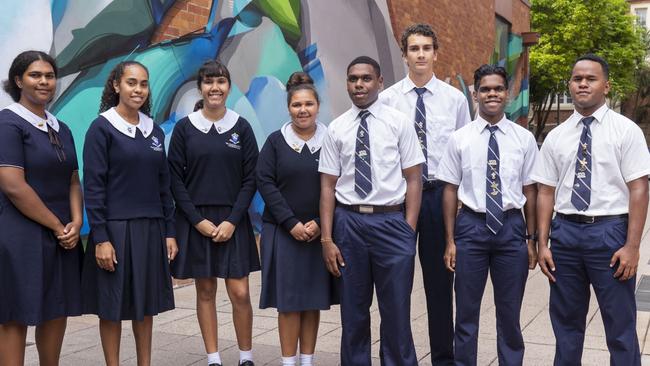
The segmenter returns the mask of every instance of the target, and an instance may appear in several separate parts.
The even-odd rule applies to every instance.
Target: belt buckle
[[[585,220],[585,223],[592,224],[595,222],[595,216],[587,216],[587,220]]]
[[[359,212],[365,214],[373,214],[374,211],[373,206],[367,205],[359,205]]]

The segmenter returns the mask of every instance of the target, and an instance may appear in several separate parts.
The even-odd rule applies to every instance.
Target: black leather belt
[[[379,206],[377,205],[348,205],[337,202],[336,205],[344,209],[355,212],[365,214],[386,213],[395,212],[399,212],[404,211],[404,204]]]
[[[617,219],[628,218],[628,214],[609,215],[595,216],[589,216],[574,214],[566,214],[558,213],[555,215],[559,218],[569,221],[588,224],[609,220],[613,219]]]
[[[444,181],[436,180],[430,180],[423,182],[423,188],[422,186],[423,191],[431,190],[438,187],[442,187],[446,184],[445,183]]]
[[[461,209],[462,210],[468,213],[481,218],[485,220],[486,214],[487,213],[477,212],[466,206],[462,206]],[[517,214],[521,215],[521,209],[515,209],[517,208],[513,209],[510,209],[503,212],[504,213],[504,217],[509,216],[513,214]]]

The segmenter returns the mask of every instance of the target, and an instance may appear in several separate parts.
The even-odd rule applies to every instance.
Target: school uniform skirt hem
[[[280,312],[295,312],[315,310],[328,310],[331,305],[339,304],[339,294],[337,281],[327,270],[322,257],[321,247],[318,238],[311,242],[301,242],[296,240],[283,228],[272,223],[264,222],[260,243],[262,258],[262,288],[260,298],[260,309],[275,308]]]
[[[80,242],[74,249],[65,249],[60,246],[52,231],[26,218],[11,205],[0,208],[0,220],[3,224],[0,242],[0,324],[14,322],[28,326],[39,325],[47,321],[63,317],[81,315],[81,269],[83,258],[83,250]]]
[[[179,252],[176,258],[172,263],[172,275],[178,279],[201,278],[242,278],[247,276],[252,272],[260,270],[260,261],[255,238],[249,217],[246,213],[235,227],[235,231],[229,241],[217,244],[197,231],[185,217],[177,211],[176,218],[176,229]],[[217,226],[231,214],[231,208],[227,206],[198,206],[197,209],[204,218],[209,220]]]
[[[167,255],[165,223],[163,219],[153,218],[139,218],[124,220],[111,220],[107,222],[107,230],[117,258],[114,273],[98,268],[95,257],[95,247],[92,240],[92,231],[88,244],[82,279],[83,301],[83,311],[87,314],[97,314],[100,319],[113,321],[130,320],[142,321],[145,316],[153,316],[174,308],[174,297],[170,270]]]

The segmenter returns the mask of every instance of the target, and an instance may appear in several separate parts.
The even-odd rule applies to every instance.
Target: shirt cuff
[[[294,217],[292,217],[282,222],[282,227],[288,232],[290,232],[293,228],[295,225],[299,223],[299,220]]]
[[[109,237],[105,225],[97,225],[92,227],[91,231],[92,241],[94,245],[109,241]]]
[[[319,167],[318,171],[321,173],[323,173],[331,175],[338,176],[340,175],[340,171],[335,169],[332,169],[324,167]]]

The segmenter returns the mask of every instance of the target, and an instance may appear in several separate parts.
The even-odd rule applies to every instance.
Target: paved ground
[[[187,285],[175,289],[176,309],[154,318],[153,365],[207,365],[199,328],[195,315],[195,297],[193,285]],[[554,352],[554,340],[548,313],[549,286],[541,271],[537,269],[529,273],[521,320],[526,344],[525,365],[551,365]],[[70,319],[62,353],[61,365],[97,365],[103,362],[96,317],[85,316]],[[255,310],[253,336],[254,352],[257,365],[279,365],[280,354],[275,310]],[[341,331],[338,306],[327,312],[323,312],[318,341],[316,359],[318,365],[337,365]],[[412,326],[418,358],[421,365],[430,365],[424,296],[419,265],[418,264],[412,296]],[[488,283],[482,307],[479,348],[479,365],[497,365],[495,321],[492,288]],[[605,342],[602,321],[593,295],[589,313],[583,365],[608,365],[609,358]],[[235,365],[238,357],[230,306],[221,281],[217,307],[220,324],[220,351],[225,365]],[[639,311],[637,328],[644,364],[650,365],[650,339],[648,332],[650,321],[650,312]],[[125,365],[136,365],[134,344],[130,324],[125,321],[122,339],[121,361]],[[643,275],[650,275],[650,240],[648,232],[649,226],[647,222],[643,238],[638,280]],[[373,365],[379,365],[378,355],[379,337],[378,311],[375,303],[372,308],[373,320]],[[260,291],[260,277],[258,273],[251,276],[251,287],[255,309]],[[26,365],[38,365],[35,346],[31,345],[27,347]],[[33,342],[33,329],[29,330],[28,341]]]

